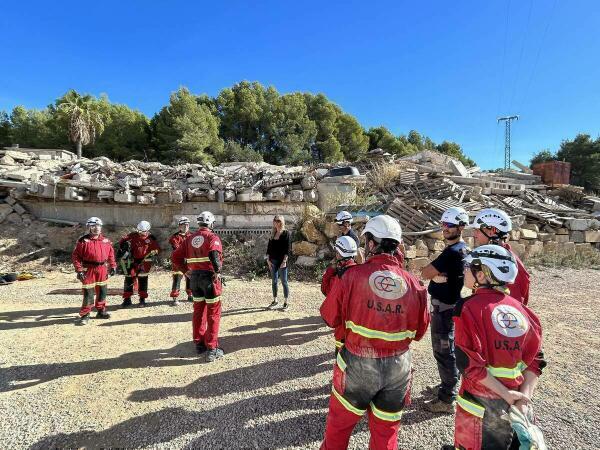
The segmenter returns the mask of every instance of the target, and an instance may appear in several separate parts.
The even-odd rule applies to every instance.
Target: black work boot
[[[193,302],[193,295],[192,297],[191,295],[187,297],[187,301],[189,302]]]
[[[139,307],[145,307],[146,305],[146,299],[144,298],[140,298],[139,303]]]
[[[104,310],[99,310],[96,315],[96,319],[108,319],[110,318],[110,314],[105,310],[107,309],[102,309]]]
[[[123,308],[127,308],[133,305],[132,304],[131,298],[124,298],[121,307]]]
[[[219,348],[215,348],[213,349],[209,349],[206,358],[207,363],[208,362],[213,362],[218,359],[223,358],[224,354],[223,350]]]
[[[207,351],[207,347],[203,343],[199,342],[200,343],[196,343],[196,350],[198,354],[202,354]]]

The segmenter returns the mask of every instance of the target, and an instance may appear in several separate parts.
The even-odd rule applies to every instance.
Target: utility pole
[[[511,121],[520,119],[518,115],[513,115],[515,116],[511,116],[501,117],[497,118],[497,122],[505,121],[505,150],[504,169],[506,170],[510,169],[511,161],[510,133]]]

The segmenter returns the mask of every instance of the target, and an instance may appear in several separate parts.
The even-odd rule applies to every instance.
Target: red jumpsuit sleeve
[[[174,250],[171,256],[172,265],[174,270],[182,270],[186,267],[185,263],[187,243],[187,238],[178,248]]]
[[[476,329],[474,325],[476,322],[467,308],[463,308],[460,316],[454,316],[455,330],[455,344],[458,350],[457,355],[457,365],[461,371],[463,376],[474,381],[482,381],[487,375],[487,362],[483,355],[483,346]],[[462,364],[459,363],[460,352],[468,359]]]
[[[155,251],[155,252],[157,255],[160,251],[160,247],[156,238],[152,238],[150,243],[149,250],[151,251]]]
[[[83,271],[83,261],[81,255],[83,244],[82,242],[78,241],[72,253],[72,261],[76,272],[80,272]]]
[[[131,235],[125,235],[127,236],[123,236],[119,241],[119,245],[120,247],[123,243],[131,240]]]
[[[114,250],[111,242],[108,242],[107,244],[109,248],[108,251],[108,256],[107,260],[110,268],[116,269],[117,265],[116,263]]]
[[[335,275],[335,267],[331,265],[326,269],[322,277],[321,287],[321,291],[326,297],[330,291],[332,287],[332,282]]]
[[[346,284],[343,280],[339,280],[339,282],[333,284],[333,288],[323,302],[320,308],[320,312],[321,316],[327,325],[332,328],[335,328],[342,324],[342,307],[344,292],[345,291],[344,286]]]
[[[174,235],[169,238],[169,243],[171,246],[174,251],[177,247],[177,240],[175,235]]]
[[[422,339],[428,328],[430,323],[430,309],[428,303],[427,296],[427,292],[423,286],[418,285],[416,295],[418,296],[419,304],[419,322],[414,340],[418,341]]]
[[[541,325],[537,316],[527,308],[530,327],[527,339],[524,345],[522,358],[524,363],[528,365],[527,370],[528,370],[534,373],[539,377],[541,374],[543,369],[546,365],[542,349],[542,332]]]

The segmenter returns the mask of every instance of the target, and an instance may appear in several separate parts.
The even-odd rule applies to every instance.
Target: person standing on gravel
[[[77,278],[82,284],[83,300],[76,325],[86,325],[89,321],[92,304],[97,310],[96,318],[107,319],[111,316],[106,310],[107,282],[109,276],[113,276],[116,272],[116,264],[112,242],[101,234],[103,222],[97,217],[91,217],[86,223],[88,233],[79,238],[72,254],[72,261],[77,274]]]
[[[320,449],[327,450],[346,449],[353,429],[367,411],[371,435],[370,449],[397,449],[398,432],[402,410],[410,399],[411,361],[410,343],[414,340],[420,340],[426,332],[430,319],[426,290],[417,278],[400,267],[398,259],[394,255],[401,240],[402,231],[399,223],[390,216],[382,215],[368,221],[362,233],[365,238],[365,250],[367,261],[348,270],[334,286],[321,307],[320,312],[327,325],[333,328],[345,326],[344,346],[337,355],[324,439]]]
[[[472,251],[465,259],[464,280],[467,287],[475,290],[473,295],[458,302],[454,314],[457,364],[462,376],[455,419],[454,445],[444,446],[444,450],[448,448],[481,449],[508,449],[519,448],[519,441],[513,430],[509,421],[502,418],[513,404],[526,417],[533,420],[530,402],[542,369],[546,366],[541,349],[542,343],[542,330],[538,317],[520,301],[508,295],[507,286],[515,281],[518,271],[513,255],[506,249],[497,245],[483,245]]]
[[[151,258],[160,252],[160,248],[156,239],[150,232],[151,224],[146,221],[140,221],[135,231],[120,239],[119,246],[130,245],[133,259],[133,264],[128,273],[125,274],[122,307],[126,308],[132,305],[131,299],[134,289],[134,285],[137,281],[140,301],[139,306],[142,307],[146,306],[146,300],[148,296],[148,276],[152,266]]]
[[[360,247],[360,243],[359,238],[352,228],[353,217],[351,213],[347,211],[341,211],[336,214],[335,223],[337,224],[339,237],[347,236],[354,240],[358,249],[358,253],[356,257],[356,261],[360,264],[364,262],[364,256]]]
[[[507,213],[501,210],[493,208],[488,208],[482,210],[477,214],[469,228],[475,228],[474,235],[476,246],[491,244],[499,245],[511,252],[516,262],[518,269],[517,279],[512,283],[508,284],[508,288],[512,297],[527,305],[529,300],[530,280],[530,276],[522,262],[519,258],[512,250],[510,246],[506,241],[508,237],[508,233],[512,230],[512,222]]]
[[[170,295],[174,306],[178,306],[178,300],[182,278],[185,278],[185,287],[188,298],[188,301],[193,301],[192,291],[191,291],[189,278],[184,274],[180,268],[173,265],[172,270],[172,289]],[[169,237],[169,242],[174,252],[192,233],[189,231],[190,227],[190,221],[188,217],[180,217],[178,221],[178,231]]]
[[[460,299],[464,281],[463,270],[463,259],[469,250],[462,238],[462,231],[469,222],[469,214],[461,207],[451,207],[442,214],[441,221],[443,236],[447,245],[441,254],[428,265],[421,269],[421,277],[430,281],[428,288],[431,306],[431,337],[434,356],[436,360],[441,383],[431,391],[437,391],[437,399],[425,401],[425,408],[432,412],[454,414],[454,405],[458,391],[459,375],[456,363],[454,339],[453,310],[455,305]]]
[[[285,225],[285,218],[281,215],[276,215],[273,220],[273,229],[268,243],[266,255],[267,263],[272,279],[272,286],[273,302],[266,308],[275,309],[278,305],[278,280],[281,279],[284,296],[284,301],[282,311],[287,311],[289,298],[288,273],[288,262],[290,250],[290,235]]]
[[[189,275],[194,304],[194,310],[192,318],[193,338],[196,345],[196,349],[199,354],[206,352],[206,361],[211,362],[223,357],[224,353],[218,346],[218,335],[222,308],[220,298],[222,291],[221,273],[223,260],[221,239],[211,230],[216,219],[210,211],[203,211],[197,218],[199,229],[185,240],[172,254],[172,262],[174,266],[184,268]],[[202,322],[205,317],[206,325]]]
[[[343,274],[351,267],[356,266],[357,245],[353,239],[347,236],[342,236],[337,239],[335,243],[335,248],[336,254],[335,261],[328,266],[322,277],[321,288],[322,293],[326,296],[330,293],[335,283],[340,280]],[[342,324],[336,328],[334,334],[336,350],[335,351],[336,357],[338,351],[342,348],[344,340],[345,330],[345,326]]]

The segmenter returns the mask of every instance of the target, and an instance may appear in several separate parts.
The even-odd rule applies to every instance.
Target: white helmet
[[[469,224],[469,216],[465,209],[458,207],[451,207],[442,214],[441,221],[446,223],[450,223],[455,225],[462,226]]]
[[[199,225],[204,225],[208,227],[212,227],[212,226],[215,221],[215,217],[211,212],[207,211],[202,211],[197,217],[197,221]]]
[[[464,259],[465,264],[469,266],[473,266],[477,269],[480,265],[488,268],[495,279],[502,284],[513,283],[515,280],[518,272],[517,265],[513,256],[508,250],[500,246],[488,244],[478,247],[470,252]]]
[[[178,221],[178,225],[185,225],[185,224],[189,225],[190,223],[190,219],[187,217],[184,216],[180,217]]]
[[[140,222],[139,222],[136,228],[138,232],[147,232],[151,229],[151,225],[150,222],[146,221],[142,221]]]
[[[366,224],[361,234],[363,235],[369,232],[376,238],[381,239],[389,239],[394,240],[400,243],[402,239],[402,230],[398,221],[390,216],[386,215],[379,215],[369,220]]]
[[[350,258],[356,256],[358,251],[356,241],[352,238],[348,236],[341,236],[336,240],[335,245],[335,249],[342,257],[346,258]]]
[[[102,220],[100,218],[96,217],[91,217],[87,220],[86,225],[88,227],[97,225],[98,226],[102,226],[103,224]]]
[[[500,232],[505,234],[512,230],[512,222],[509,216],[502,210],[494,208],[486,208],[479,212],[474,219],[473,223],[468,226],[471,228],[475,228],[479,229],[482,227],[494,227]]]
[[[338,224],[341,224],[346,221],[350,223],[352,223],[353,217],[351,213],[347,211],[340,211],[336,216],[335,222]]]

